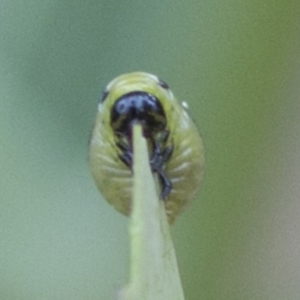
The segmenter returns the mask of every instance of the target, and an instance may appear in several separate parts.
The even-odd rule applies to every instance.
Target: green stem
[[[133,206],[130,223],[131,254],[130,277],[130,281],[127,287],[123,290],[122,300],[184,300],[184,296],[179,274],[175,252],[165,211],[164,202],[160,200],[157,195],[155,182],[149,164],[149,159],[146,141],[142,136],[141,126],[135,124],[134,129],[134,181]]]

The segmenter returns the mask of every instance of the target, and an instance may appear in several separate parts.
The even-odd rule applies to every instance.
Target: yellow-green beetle
[[[112,204],[117,210],[126,215],[130,214],[131,208],[132,186],[132,146],[131,125],[135,122],[139,122],[142,126],[144,136],[147,140],[150,158],[150,165],[153,173],[157,175],[161,189],[160,198],[164,201],[169,222],[172,223],[176,217],[195,196],[198,190],[202,176],[204,159],[204,152],[202,140],[194,123],[183,106],[176,100],[167,84],[154,75],[142,72],[134,72],[119,76],[108,84],[99,103],[97,117],[90,141],[89,162],[92,175],[99,190],[108,202]]]

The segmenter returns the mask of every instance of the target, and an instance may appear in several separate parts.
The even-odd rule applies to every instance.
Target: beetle
[[[132,125],[136,122],[141,124],[144,136],[147,141],[149,156],[149,163],[153,174],[157,176],[160,188],[160,197],[164,202],[169,223],[173,223],[176,217],[196,195],[202,178],[204,158],[204,149],[202,139],[195,124],[188,114],[186,108],[178,102],[167,84],[156,76],[148,73],[140,72],[133,72],[119,76],[110,82],[105,89],[99,101],[96,120],[89,143],[89,163],[91,172],[97,187],[107,201],[123,214],[129,215],[131,210],[133,153],[132,144]]]

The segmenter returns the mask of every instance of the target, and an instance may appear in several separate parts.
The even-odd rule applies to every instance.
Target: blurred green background
[[[204,139],[206,148],[206,172],[200,195],[191,206],[176,222],[172,230],[186,297],[190,300],[213,299],[248,299],[297,300],[300,296],[300,155],[300,39],[300,1],[290,0],[164,1],[76,1],[0,0],[0,300],[115,299],[117,292],[127,281],[129,260],[128,219],[113,210],[98,194],[87,168],[87,142],[97,109],[97,100],[107,82],[121,73],[138,70],[154,73],[166,81],[178,98],[187,101]]]

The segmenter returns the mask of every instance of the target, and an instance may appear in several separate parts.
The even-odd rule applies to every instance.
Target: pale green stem
[[[141,126],[135,125],[133,130],[134,142],[134,181],[133,206],[130,223],[131,256],[130,275],[130,281],[128,285],[122,292],[119,299],[126,300],[184,300],[184,296],[179,274],[175,252],[165,211],[164,202],[159,200],[154,179],[150,168],[146,141],[142,136]]]

